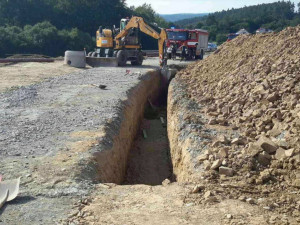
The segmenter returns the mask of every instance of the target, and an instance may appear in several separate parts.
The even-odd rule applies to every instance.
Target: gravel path
[[[109,68],[97,68],[61,76],[52,77],[44,82],[1,93],[0,94],[0,172],[5,180],[21,176],[21,189],[19,197],[10,204],[6,204],[0,211],[0,224],[10,225],[21,224],[53,224],[71,213],[73,205],[92,191],[94,185],[87,182],[76,182],[67,176],[72,168],[60,168],[61,164],[55,164],[60,155],[67,152],[66,146],[70,143],[76,143],[82,139],[73,134],[80,132],[97,132],[107,122],[119,116],[122,109],[122,102],[127,99],[127,92],[141,82],[147,71],[157,69],[158,59],[151,59],[146,61],[143,67]],[[108,86],[104,89],[100,89],[99,84]],[[70,153],[71,159],[78,157]]]
[[[101,130],[106,123],[120,117],[128,92],[146,78],[145,74],[149,71],[158,68],[158,58],[152,58],[145,61],[142,67],[106,68],[96,68],[61,76],[55,76],[39,83],[0,93],[0,172],[4,179],[11,179],[21,176],[21,184],[20,195],[16,200],[0,209],[0,224],[10,225],[21,224],[26,225],[51,224],[61,224],[67,215],[74,214],[72,208],[93,191],[94,184],[84,181],[75,181],[70,175],[73,171],[74,160],[80,160],[83,152],[75,152],[67,147],[71,144],[83,144],[74,149],[83,149],[89,147],[87,139]],[[106,85],[106,89],[100,89],[98,85]],[[176,62],[176,64],[185,64],[185,62]],[[78,135],[85,131],[85,135]]]
[[[0,156],[23,156],[52,154],[58,151],[62,147],[64,143],[70,141],[69,133],[84,130],[90,130],[97,129],[107,121],[115,116],[115,109],[119,101],[126,98],[126,92],[140,81],[137,79],[151,67],[144,68],[130,68],[130,72],[126,76],[126,72],[129,68],[98,68],[85,71],[60,77],[56,77],[42,83],[20,88],[16,90],[0,94]],[[108,86],[105,90],[98,88],[100,84]]]

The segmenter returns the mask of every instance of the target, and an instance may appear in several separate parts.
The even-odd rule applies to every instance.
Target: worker
[[[184,60],[185,58],[186,60],[186,47],[187,49],[185,42],[182,46],[181,60],[180,61]]]

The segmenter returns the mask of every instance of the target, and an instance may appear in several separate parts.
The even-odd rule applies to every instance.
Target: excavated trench
[[[129,92],[128,98],[124,104],[124,108],[122,111],[122,118],[118,121],[112,122],[110,130],[115,129],[119,132],[111,132],[107,131],[105,143],[111,143],[102,146],[102,151],[97,150],[93,154],[92,164],[90,163],[89,167],[93,167],[93,179],[103,183],[113,183],[126,185],[133,184],[160,185],[166,179],[174,181],[172,161],[169,144],[167,128],[167,87],[165,76],[174,76],[178,68],[165,71],[159,71],[151,72],[141,81],[139,85]]]

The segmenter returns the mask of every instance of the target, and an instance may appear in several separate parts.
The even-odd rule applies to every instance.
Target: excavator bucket
[[[118,61],[116,57],[91,57],[87,56],[86,58],[86,62],[89,66],[94,67],[117,67],[118,65]]]

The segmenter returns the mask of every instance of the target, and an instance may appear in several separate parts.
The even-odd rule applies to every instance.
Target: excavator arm
[[[118,46],[119,43],[121,38],[127,36],[128,33],[131,28],[139,28],[139,30],[148,35],[158,40],[159,56],[160,60],[160,64],[161,66],[165,66],[167,64],[167,60],[165,56],[165,41],[167,38],[167,33],[165,29],[161,29],[161,33],[156,32],[152,27],[145,23],[144,19],[141,17],[137,17],[133,16],[127,24],[124,30],[121,31],[115,38]]]

